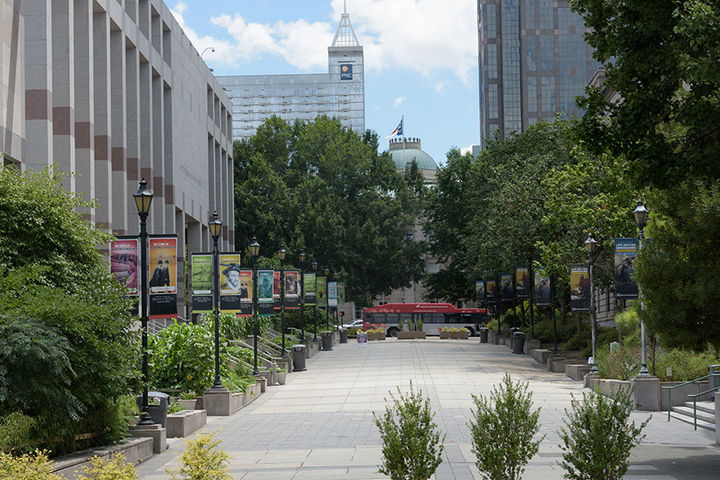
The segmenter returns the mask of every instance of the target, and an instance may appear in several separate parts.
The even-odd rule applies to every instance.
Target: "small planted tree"
[[[232,480],[232,478],[227,472],[228,456],[219,445],[221,441],[214,439],[215,434],[209,434],[205,433],[197,436],[194,440],[188,441],[186,450],[181,454],[180,459],[182,465],[178,472],[167,470],[173,480]]]
[[[629,392],[623,391],[611,397],[607,397],[596,390],[588,394],[583,393],[582,400],[573,398],[570,410],[566,410],[565,428],[561,430],[560,435],[563,454],[560,464],[565,471],[564,477],[573,480],[621,480],[628,469],[631,450],[644,438],[642,431],[651,418],[647,419],[638,426],[634,422],[630,423],[629,418],[631,411],[631,400]]]
[[[433,421],[434,416],[428,398],[422,396],[422,391],[415,392],[410,382],[410,393],[402,394],[398,391],[398,399],[391,393],[392,405],[386,406],[385,414],[380,418],[373,412],[375,422],[379,429],[382,441],[383,463],[379,469],[380,473],[389,475],[392,480],[427,480],[432,476],[442,461],[443,443],[446,435],[441,436],[436,425]]]
[[[518,382],[514,383],[507,373],[500,384],[494,387],[489,397],[472,395],[475,404],[474,419],[470,424],[472,440],[472,450],[476,457],[476,464],[483,478],[490,480],[513,480],[520,479],[528,462],[537,452],[544,435],[535,439],[540,427],[538,422],[540,409],[532,411],[532,393],[528,391],[528,383]]]

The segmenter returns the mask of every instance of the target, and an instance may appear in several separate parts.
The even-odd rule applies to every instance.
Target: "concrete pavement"
[[[359,479],[388,478],[376,472],[382,460],[380,438],[371,412],[383,413],[388,391],[408,391],[410,382],[430,398],[440,430],[446,434],[444,460],[436,474],[437,480],[452,479],[460,480],[481,478],[474,464],[468,425],[473,409],[472,394],[488,394],[507,371],[516,380],[529,381],[536,407],[541,407],[541,432],[546,435],[539,452],[526,469],[524,479],[562,479],[562,471],[557,465],[560,455],[558,431],[563,424],[564,410],[570,406],[571,395],[581,395],[584,390],[581,384],[562,375],[546,372],[526,355],[512,355],[507,347],[478,343],[477,337],[466,340],[440,340],[432,338],[425,340],[389,340],[370,343],[363,349],[354,342],[335,346],[333,351],[320,353],[307,362],[308,371],[289,374],[286,385],[271,387],[257,400],[231,417],[209,417],[205,431],[216,432],[231,460],[229,470],[233,478],[246,480]],[[646,438],[634,452],[631,468],[625,478],[635,480],[720,479],[720,450],[713,446],[714,434],[704,430],[694,431],[691,426],[655,413],[645,430]],[[170,478],[164,470],[178,468],[177,457],[184,447],[184,440],[171,440],[170,450],[137,466],[140,479],[154,480]],[[631,416],[637,421],[645,420],[647,413],[637,412]]]

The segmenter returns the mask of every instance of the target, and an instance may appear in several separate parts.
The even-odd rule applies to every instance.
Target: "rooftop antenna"
[[[349,14],[347,12],[347,0],[344,0],[344,10],[341,16],[341,19],[331,46],[333,47],[360,46],[349,18]]]

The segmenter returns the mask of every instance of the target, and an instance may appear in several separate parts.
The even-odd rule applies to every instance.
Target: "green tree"
[[[63,175],[48,172],[23,173],[11,168],[0,170],[0,231],[9,233],[0,237],[0,328],[4,333],[0,338],[0,409],[5,412],[17,412],[34,417],[34,439],[46,435],[44,447],[53,447],[57,454],[88,444],[75,441],[76,434],[97,433],[88,443],[104,443],[122,438],[127,426],[118,407],[119,398],[137,388],[139,350],[125,290],[109,272],[106,262],[96,248],[110,241],[111,236],[83,220],[79,210],[91,205],[61,188]]]
[[[261,255],[273,257],[281,241],[289,252],[306,251],[310,258],[315,255],[321,267],[326,265],[341,274],[346,284],[348,298],[367,303],[372,296],[406,285],[422,275],[424,245],[406,239],[406,230],[413,225],[422,199],[415,174],[404,178],[395,171],[395,166],[388,154],[378,155],[377,135],[369,132],[362,137],[342,127],[337,120],[321,117],[310,123],[298,122],[292,126],[277,117],[270,117],[250,140],[235,143],[235,174],[236,248],[245,249],[254,234],[262,245]]]

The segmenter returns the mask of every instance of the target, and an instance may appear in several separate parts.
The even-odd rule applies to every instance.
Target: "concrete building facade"
[[[297,121],[313,121],[319,114],[337,118],[343,126],[363,135],[365,128],[364,62],[363,48],[358,41],[348,15],[344,12],[331,45],[328,49],[328,73],[314,74],[258,75],[219,76],[218,80],[232,99],[233,135],[234,140],[250,139],[265,119],[275,115],[290,123]]]
[[[3,32],[2,67],[2,149],[24,169],[36,170],[52,166],[59,170],[78,173],[66,179],[66,189],[96,200],[98,206],[84,213],[89,220],[120,235],[136,235],[139,229],[137,212],[132,195],[138,188],[138,181],[144,177],[155,194],[147,225],[150,234],[178,234],[178,304],[185,305],[183,273],[186,251],[209,251],[212,243],[207,225],[215,209],[224,223],[219,248],[231,250],[234,243],[232,133],[231,102],[162,0],[0,0]]]
[[[493,138],[499,129],[505,135],[523,131],[541,119],[553,120],[559,112],[573,117],[581,114],[575,103],[575,97],[583,94],[586,86],[600,65],[592,58],[592,51],[583,38],[586,29],[580,16],[571,11],[568,0],[477,0],[480,104],[480,143]]]

